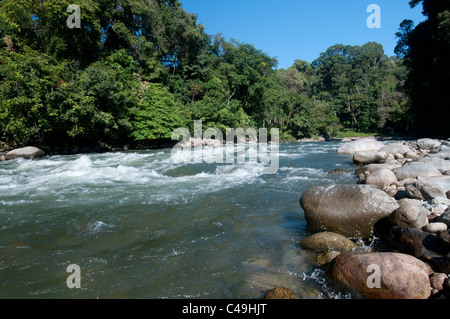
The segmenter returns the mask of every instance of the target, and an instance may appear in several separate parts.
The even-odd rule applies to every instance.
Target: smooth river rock
[[[353,157],[353,162],[357,165],[365,165],[373,163],[380,163],[387,160],[389,156],[389,153],[384,152],[372,151],[365,151],[363,152],[356,152]]]
[[[392,226],[404,226],[420,230],[421,229],[428,224],[428,215],[431,213],[426,208],[412,204],[407,203],[402,205],[389,216],[388,220]]]
[[[380,189],[382,189],[391,185],[398,182],[398,181],[395,175],[391,170],[386,169],[382,169],[374,172],[367,176],[365,183],[368,185],[372,185]]]
[[[393,171],[396,176],[398,180],[402,180],[410,178],[427,178],[431,177],[442,176],[442,173],[436,168],[432,165],[427,163],[417,163],[419,164],[407,165],[393,169]]]
[[[45,152],[38,148],[36,147],[28,146],[23,148],[15,149],[6,153],[5,158],[6,160],[10,160],[18,158],[33,159],[39,158],[45,156]]]
[[[373,151],[377,151],[385,146],[384,144],[380,142],[373,139],[362,139],[347,143],[346,143],[339,148],[337,152],[337,153],[344,154],[354,154],[358,152]]]
[[[309,227],[316,231],[325,231],[337,233],[349,238],[353,237],[368,238],[372,237],[373,233],[373,227],[377,221],[389,215],[399,207],[396,201],[391,197],[381,190],[369,185],[331,185],[312,187],[301,195],[300,204],[304,211],[306,220]]]
[[[343,236],[342,235],[330,232],[321,232],[310,236],[305,239],[301,243],[301,247],[306,249],[313,250],[317,252],[338,251],[345,251],[352,250],[360,246]]]
[[[341,254],[332,260],[327,269],[326,274],[328,278],[337,284],[360,295],[362,298],[371,299],[428,299],[431,294],[431,287],[429,277],[429,269],[426,264],[415,257],[399,253],[369,253],[347,252]]]
[[[291,290],[287,288],[279,287],[281,288],[275,288],[269,291],[265,294],[264,299],[270,300],[274,300],[293,299],[302,299],[300,296]]]

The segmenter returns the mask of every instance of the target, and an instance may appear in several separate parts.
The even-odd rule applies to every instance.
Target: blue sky
[[[329,47],[335,44],[356,45],[361,45],[370,41],[381,43],[388,57],[393,55],[397,40],[395,36],[401,22],[405,19],[412,19],[416,25],[426,19],[421,13],[422,5],[412,9],[408,5],[409,0],[226,0],[180,0],[185,10],[191,13],[197,13],[199,23],[203,24],[207,33],[212,35],[220,33],[228,40],[235,39],[241,42],[252,44],[269,55],[278,59],[280,68],[289,68],[297,58],[311,62]],[[367,7],[371,4],[378,4],[381,9],[381,29],[371,29],[367,27],[367,19],[371,13],[367,13]]]

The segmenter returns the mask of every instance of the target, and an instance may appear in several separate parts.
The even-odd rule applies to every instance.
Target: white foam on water
[[[88,226],[88,231],[92,234],[98,234],[101,232],[107,231],[112,229],[115,226],[113,225],[107,224],[101,221],[97,221],[90,223]]]
[[[7,206],[14,206],[24,204],[34,203],[37,201],[27,200],[16,200],[8,201],[2,200],[1,199],[0,204]]]

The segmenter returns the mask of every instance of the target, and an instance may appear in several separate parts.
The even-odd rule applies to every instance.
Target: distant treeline
[[[170,139],[173,129],[180,127],[192,127],[194,120],[203,120],[203,127],[231,128],[263,127],[280,129],[282,139],[288,140],[319,135],[332,136],[343,129],[361,132],[404,132],[430,127],[438,133],[448,133],[448,106],[441,112],[442,106],[448,105],[450,12],[447,1],[423,1],[428,20],[414,28],[412,22],[404,21],[398,34],[397,57],[387,57],[381,44],[370,42],[362,46],[334,45],[311,63],[298,59],[289,69],[277,69],[277,60],[252,45],[233,40],[228,41],[220,35],[208,35],[194,14],[186,12],[179,1],[80,0],[81,28],[70,28],[66,22],[71,14],[67,9],[72,0],[1,0],[0,5],[0,140],[14,146],[28,144],[69,145],[105,143],[110,145],[148,140]],[[422,1],[412,1],[412,7]]]

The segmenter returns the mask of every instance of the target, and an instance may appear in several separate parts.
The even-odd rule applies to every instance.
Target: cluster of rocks
[[[362,139],[344,144],[337,153],[350,154],[357,168],[355,172],[359,179],[356,185],[329,185],[312,187],[302,194],[300,201],[309,228],[314,234],[301,242],[302,248],[316,252],[317,266],[325,269],[325,273],[329,282],[362,298],[373,299],[415,299],[450,298],[450,196],[450,140],[438,140],[426,138],[411,142],[385,144],[373,139]],[[371,283],[376,279],[380,280],[375,287]]]
[[[199,148],[204,146],[215,147],[213,148],[221,147],[224,145],[223,144],[220,140],[216,139],[208,139],[194,138],[190,137],[188,141],[181,142],[180,146],[183,148]]]

